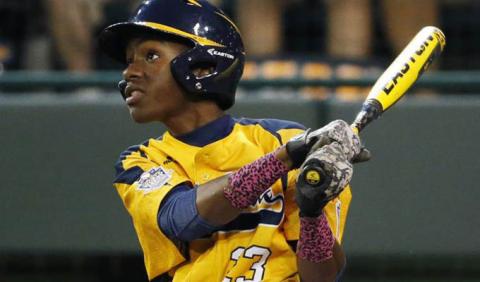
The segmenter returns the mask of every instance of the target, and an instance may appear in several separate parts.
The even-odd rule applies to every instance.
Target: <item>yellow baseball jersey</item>
[[[140,145],[131,147],[122,154],[116,166],[116,177],[114,184],[130,215],[143,251],[146,270],[150,280],[165,274],[170,275],[176,281],[300,281],[297,272],[295,252],[287,242],[298,240],[299,234],[299,217],[294,198],[296,171],[292,171],[273,185],[260,196],[255,204],[243,211],[241,215],[212,234],[203,238],[189,242],[174,242],[161,232],[157,220],[157,213],[162,201],[173,188],[184,183],[194,187],[236,170],[274,150],[305,129],[299,124],[286,121],[270,119],[235,119],[227,115],[187,135],[176,138],[167,132],[160,138],[149,140]],[[329,203],[325,209],[332,231],[340,242],[342,237],[351,196],[349,186],[340,196]]]

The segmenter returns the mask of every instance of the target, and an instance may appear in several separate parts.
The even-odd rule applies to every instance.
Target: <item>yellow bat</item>
[[[444,34],[438,27],[428,26],[421,29],[386,70],[377,80],[371,89],[360,111],[352,125],[352,127],[357,134],[368,124],[373,120],[377,118],[394,104],[402,98],[405,94],[431,64],[434,59],[441,54],[446,44],[446,40]]]
[[[385,71],[377,80],[371,89],[359,112],[351,126],[355,133],[359,134],[362,129],[372,121],[376,119],[384,112],[402,98],[405,94],[431,64],[434,59],[441,54],[446,44],[446,40],[444,34],[438,27],[428,26],[421,29]],[[310,185],[315,186],[323,185],[325,178],[325,174],[321,168],[314,166],[306,166],[301,173],[300,177],[304,177],[305,181]]]

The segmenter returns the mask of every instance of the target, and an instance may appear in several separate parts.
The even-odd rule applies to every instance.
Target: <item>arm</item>
[[[84,1],[75,1],[45,0],[45,6],[48,13],[48,17],[57,48],[63,62],[68,70],[73,71],[78,71],[83,72],[90,71],[92,66],[92,38],[93,20],[87,6],[84,5]]]
[[[321,128],[312,132],[308,131],[301,135],[291,140],[274,152],[265,156],[251,164],[245,166],[235,173],[221,177],[198,187],[196,203],[200,216],[210,223],[218,225],[227,223],[239,215],[242,209],[254,204],[258,196],[271,186],[276,180],[289,171],[300,167],[311,151],[316,151],[326,144],[337,142],[340,146],[338,154],[343,152],[348,160],[352,159],[360,154],[361,150],[359,138],[353,132],[347,122],[336,120]],[[340,184],[342,189],[348,182]],[[339,183],[331,183],[332,186]]]
[[[158,224],[168,237],[188,241],[213,232],[217,227],[229,222],[237,217],[243,209],[255,203],[258,197],[279,178],[291,169],[297,168],[302,164],[311,148],[320,140],[324,141],[334,139],[335,131],[335,126],[330,125],[313,132],[307,132],[289,141],[286,145],[279,148],[274,152],[266,155],[250,164],[246,165],[235,172],[218,178],[196,187],[191,191],[182,193],[190,195],[175,195],[175,198],[171,197],[163,203],[158,212]],[[206,226],[211,228],[203,228]]]
[[[334,253],[336,256],[335,258],[327,260],[321,263],[316,263],[306,260],[298,258],[297,263],[298,270],[302,278],[302,282],[307,282],[312,281],[319,282],[336,281],[339,276],[339,272],[344,268],[345,262],[345,256],[342,249],[340,245],[336,241],[334,248]]]
[[[343,131],[347,130],[351,131],[347,123],[336,121],[320,129],[312,132],[308,132],[290,141],[284,146],[279,147],[275,152],[268,154],[252,163],[246,165],[234,173],[223,176],[206,183],[195,188],[195,203],[196,211],[187,217],[193,221],[198,216],[201,221],[209,224],[213,227],[225,224],[236,218],[240,214],[242,210],[250,205],[254,204],[258,197],[276,181],[290,170],[299,167],[303,162],[312,147],[316,148],[325,143],[326,144],[332,140],[343,141],[341,137],[346,135]],[[174,221],[176,217],[168,214],[163,216],[163,221],[169,221],[174,224],[167,224],[172,226],[171,230],[183,230],[185,225],[182,226]],[[168,227],[162,220],[160,213],[164,210],[163,204],[159,211],[159,226]],[[190,226],[195,234],[195,225],[188,221]],[[198,233],[198,237],[206,234],[202,230],[202,234]]]
[[[207,221],[215,225],[222,225],[228,223],[239,215],[242,209],[232,205],[232,201],[225,196],[225,192],[226,188],[232,188],[232,183],[229,183],[229,179],[232,175],[225,175],[198,187],[197,190],[197,196],[196,203],[199,215]],[[286,150],[284,145],[273,153],[274,158],[280,161],[284,166],[284,173],[288,172],[291,168],[292,164]],[[282,175],[277,178],[275,177],[269,181],[270,185],[265,185],[260,189],[251,192],[259,195],[255,199],[262,193]],[[245,173],[253,174],[256,172],[253,171]]]
[[[334,281],[337,277],[345,265],[345,256],[340,246],[336,241],[334,236],[329,226],[325,215],[323,211],[324,206],[333,198],[340,194],[345,186],[350,182],[353,172],[353,167],[351,162],[361,151],[359,139],[356,135],[351,135],[353,139],[357,139],[355,142],[351,142],[349,148],[343,148],[348,142],[342,144],[335,142],[325,145],[310,154],[303,165],[302,170],[306,168],[310,163],[314,162],[322,167],[323,170],[329,178],[329,180],[316,186],[309,184],[308,185],[301,172],[297,181],[296,197],[296,201],[300,211],[300,236],[297,247],[297,262],[299,273],[303,281]],[[348,154],[345,152],[352,152]]]
[[[306,282],[313,281],[335,281],[338,276],[345,265],[345,256],[343,250],[339,244],[335,239],[328,225],[326,218],[323,213],[318,218],[301,217],[300,236],[297,247],[297,266],[301,279]]]
[[[292,153],[298,152],[297,148],[301,148],[302,154],[306,154],[310,151],[298,145],[299,139],[294,139],[295,148],[288,150],[290,142],[286,145],[231,174],[219,178],[195,188],[195,206],[197,210],[196,215],[209,224],[213,226],[210,231],[214,231],[214,226],[219,226],[228,223],[239,215],[243,209],[255,203],[259,195],[267,189],[279,178],[291,169],[296,167],[294,160],[299,160],[298,156],[292,158]],[[328,281],[332,280],[343,267],[345,259],[341,248],[336,242],[328,226],[325,216],[304,218],[299,242],[298,263],[300,276],[307,281],[321,277]],[[192,240],[209,233],[203,229],[203,233],[198,231],[204,224],[187,224],[190,229],[189,236],[183,239]],[[327,143],[335,140],[334,136],[326,136],[329,138],[314,138],[305,135],[307,143],[314,143],[320,140]],[[322,246],[323,250],[318,251],[315,246]],[[319,242],[312,241],[311,238],[319,238]],[[319,261],[317,254],[322,254]],[[348,124],[345,123],[347,129],[350,130]],[[163,204],[160,212],[165,208]],[[169,216],[169,218],[176,218],[176,216]],[[313,142],[307,142],[315,139],[318,139]],[[314,259],[310,258],[313,253]],[[171,210],[182,210],[177,208]],[[309,144],[309,148],[314,147]],[[181,207],[185,209],[186,205]]]
[[[240,206],[252,205],[251,201],[256,201],[256,198],[275,182],[279,176],[289,169],[290,162],[284,147],[280,147],[277,151],[262,158],[251,164],[245,166],[238,171],[239,176],[231,175],[223,176],[192,189],[186,185],[182,185],[175,187],[163,202],[158,212],[158,223],[164,234],[174,241],[188,242],[213,232],[220,226],[229,222],[239,215],[242,209]],[[245,199],[235,190],[226,193],[227,189],[232,189],[232,180],[238,178],[242,178],[247,174],[254,174],[263,168],[267,168],[272,166],[272,162],[280,166],[280,170],[272,177],[266,177],[268,181],[259,183],[249,182],[250,185],[240,186],[238,184],[233,183],[237,188],[244,188],[249,194],[249,199]],[[238,198],[243,198],[239,202]]]

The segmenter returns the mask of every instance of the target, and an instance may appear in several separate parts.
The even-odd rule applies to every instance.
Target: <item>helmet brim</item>
[[[112,58],[120,62],[125,63],[126,59],[125,55],[127,46],[132,39],[139,38],[152,38],[177,42],[192,47],[197,44],[210,46],[223,47],[223,45],[208,39],[197,36],[175,28],[155,23],[143,22],[121,22],[110,26],[103,30],[99,38],[99,43],[102,50]]]
[[[99,37],[99,45],[103,52],[113,59],[120,62],[125,63],[126,61],[126,49],[130,41],[135,38],[140,37],[152,31],[152,29],[146,26],[137,24],[130,22],[123,22],[114,24],[104,29],[101,33]]]

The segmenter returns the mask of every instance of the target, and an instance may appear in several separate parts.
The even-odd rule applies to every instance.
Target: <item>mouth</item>
[[[144,91],[140,88],[132,84],[128,84],[126,88],[125,89],[125,95],[124,95],[127,105],[131,106],[137,104],[145,94],[144,95]]]

